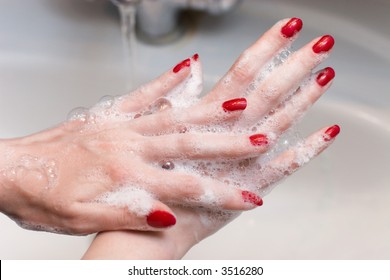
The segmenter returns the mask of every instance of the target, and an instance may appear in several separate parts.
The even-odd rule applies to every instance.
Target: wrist
[[[83,257],[83,259],[143,259],[168,260],[181,259],[192,246],[192,245],[176,235],[173,228],[158,232],[130,231],[120,231],[104,232],[98,233],[94,240]]]
[[[6,202],[9,198],[10,189],[11,189],[14,182],[12,175],[13,171],[9,169],[10,164],[13,160],[13,152],[11,146],[11,140],[0,140],[0,212],[5,212],[5,208]]]

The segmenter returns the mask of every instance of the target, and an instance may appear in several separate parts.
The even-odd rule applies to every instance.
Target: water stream
[[[112,0],[113,3],[118,7],[120,15],[120,25],[122,37],[124,58],[126,75],[126,86],[127,90],[133,90],[137,85],[137,73],[136,69],[137,63],[137,41],[135,31],[136,23],[136,12],[137,6],[140,0]]]

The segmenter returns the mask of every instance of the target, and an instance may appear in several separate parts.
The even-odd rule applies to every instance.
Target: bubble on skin
[[[160,163],[161,167],[162,168],[168,170],[173,170],[175,167],[175,163],[174,165],[173,161],[163,161]]]
[[[215,206],[213,207],[219,206],[220,202],[220,197],[217,196],[212,190],[208,188],[204,188],[204,192],[198,199],[201,204],[211,206]]]
[[[96,202],[118,207],[127,207],[130,212],[135,214],[139,216],[145,216],[151,212],[153,205],[154,198],[151,194],[141,187],[125,185],[119,187],[115,190],[111,192],[108,192],[96,199]]]
[[[278,169],[272,170],[273,174],[259,174],[259,170],[263,171],[262,167],[279,154],[297,143],[299,137],[295,138],[290,134],[286,133],[277,143],[274,148],[259,158],[243,162],[243,159],[234,159],[222,161],[216,160],[204,161],[186,160],[184,154],[182,160],[174,162],[175,171],[182,171],[190,174],[194,174],[205,178],[209,177],[219,180],[223,183],[233,187],[244,187],[259,194],[266,194],[266,190],[270,189],[270,181],[266,178],[280,173]],[[191,73],[179,86],[169,92],[167,96],[157,101],[144,111],[140,112],[128,113],[125,117],[118,107],[118,103],[119,98],[115,98],[115,100],[109,108],[110,112],[109,116],[103,115],[102,119],[109,119],[124,120],[133,119],[160,111],[160,109],[164,109],[164,102],[170,108],[177,109],[186,108],[197,102],[202,89],[202,81],[200,64],[196,62],[192,62]],[[233,128],[224,122],[205,126],[189,125],[184,126],[182,133],[189,132],[198,132],[219,133],[228,132],[232,135],[252,134],[255,132],[261,133],[258,128],[263,127],[264,118],[249,128],[237,127]],[[248,86],[247,95],[257,90],[260,83],[279,65],[286,60],[291,51],[286,50],[277,57],[271,60],[269,64],[259,72],[255,81]],[[219,199],[214,195],[207,194],[200,198],[194,198],[207,204]],[[126,206],[125,202],[110,198],[105,201],[113,205]],[[231,78],[228,74],[222,81],[227,84],[231,83]],[[277,89],[270,89],[267,93],[271,98],[275,93]],[[262,189],[258,189],[259,184],[263,185],[268,187]],[[155,103],[162,101],[163,106]],[[273,111],[269,111],[269,116],[273,114]],[[100,116],[99,111],[95,115]],[[266,135],[272,137],[271,133]],[[151,197],[154,195],[147,193]],[[116,198],[116,194],[111,196]]]
[[[77,121],[85,122],[88,120],[90,111],[89,110],[88,108],[83,107],[79,107],[72,109],[69,113],[66,120],[70,121],[79,120]]]
[[[16,181],[21,176],[33,176],[33,178],[38,180],[39,184],[44,184],[41,186],[37,186],[47,189],[54,187],[57,184],[58,168],[55,160],[51,159],[40,158],[36,156],[26,154],[21,156],[16,160],[10,163],[10,164],[0,171],[0,173],[10,181]]]
[[[26,230],[39,231],[55,233],[60,234],[68,234],[77,235],[77,234],[70,232],[54,227],[41,224],[42,223],[38,224],[24,221],[14,218],[12,218],[15,222],[18,225],[22,228]]]
[[[112,107],[115,101],[115,98],[113,96],[107,95],[105,96],[103,96],[98,102],[98,106],[99,106],[105,109],[108,109]]]
[[[160,112],[168,109],[172,107],[172,105],[170,101],[165,98],[160,98],[154,102],[150,107],[150,109],[153,113],[158,112]]]
[[[198,209],[200,221],[204,227],[211,229],[217,229],[219,228],[223,225],[231,221],[240,215],[240,212],[237,211],[221,210],[218,211],[214,210],[211,211],[207,209],[200,209],[199,211]]]
[[[172,105],[172,107],[179,108],[187,108],[193,105],[199,101],[200,96],[203,89],[203,82],[201,62],[192,60],[191,63],[191,72],[189,76],[180,84],[168,93],[165,97]]]
[[[202,71],[200,62],[193,60],[191,63],[191,73],[184,81],[172,90],[163,98],[157,100],[147,109],[141,112],[130,112],[126,113],[121,110],[123,96],[103,96],[98,103],[90,109],[82,107],[74,108],[68,115],[66,120],[70,121],[80,120],[84,125],[83,127],[76,127],[80,132],[84,132],[84,130],[93,129],[95,123],[103,123],[109,121],[126,121],[155,113],[174,107],[181,108],[185,108],[190,106],[197,102],[202,91],[203,86]]]
[[[234,159],[222,161],[204,161],[184,160],[175,162],[175,169],[179,171],[187,172],[192,174],[196,174],[205,178],[210,177],[231,186],[240,188],[245,187],[245,189],[252,191],[262,196],[267,195],[274,185],[274,184],[266,178],[275,178],[279,180],[288,174],[281,173],[278,169],[268,170],[267,174],[261,174],[262,166],[267,166],[265,165],[280,154],[298,143],[303,139],[294,125],[283,134],[278,141],[276,134],[268,132],[267,135],[272,143],[276,144],[268,151],[260,157],[250,160]],[[221,123],[221,125],[207,126],[202,127],[196,126],[189,126],[188,130],[192,132],[201,132],[218,133],[230,131],[231,128]],[[234,132],[229,134],[241,135],[246,132],[250,135],[254,133],[262,133],[258,131],[259,127],[265,127],[261,120],[259,123],[252,127],[238,129],[235,127]],[[314,155],[310,155],[302,161],[307,161]],[[270,127],[279,125],[271,122]],[[288,166],[284,169],[282,170],[288,170]],[[259,188],[259,184],[264,187]]]

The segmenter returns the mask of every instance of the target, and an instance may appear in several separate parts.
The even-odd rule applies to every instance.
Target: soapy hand
[[[304,139],[296,139],[286,146],[278,141],[283,135],[329,87],[335,75],[334,69],[327,67],[313,74],[313,69],[326,59],[334,44],[333,38],[328,35],[315,39],[299,50],[284,58],[286,51],[302,27],[302,21],[296,18],[280,21],[267,32],[252,46],[241,55],[228,72],[212,90],[195,105],[182,103],[172,104],[179,95],[185,99],[194,92],[196,82],[166,96],[164,101],[174,108],[161,112],[143,116],[128,125],[144,135],[160,135],[161,139],[167,139],[171,142],[175,136],[182,134],[185,140],[177,143],[174,150],[160,150],[158,154],[163,158],[168,159],[174,168],[170,170],[172,177],[178,172],[185,172],[191,174],[199,180],[209,180],[209,187],[217,183],[224,184],[227,189],[236,188],[244,190],[243,197],[250,201],[261,203],[259,199],[269,192],[274,184],[298,169],[320,153],[330,145],[341,129],[336,125],[323,128]],[[89,258],[181,258],[193,245],[219,229],[238,215],[240,211],[220,207],[217,203],[210,203],[208,207],[194,207],[184,201],[178,204],[174,203],[170,204],[177,217],[177,224],[167,231],[155,233],[142,234],[135,232],[110,232],[100,233],[94,241],[84,257]],[[183,61],[175,70],[200,69],[199,61],[193,58]],[[216,196],[212,190],[207,197],[213,201]],[[198,70],[194,70],[189,79],[196,79]],[[132,96],[127,101],[129,109],[133,107]],[[190,181],[191,188],[200,185]],[[148,111],[143,107],[136,110]],[[187,106],[186,110],[179,109]],[[109,251],[106,244],[110,244]]]
[[[215,231],[242,210],[249,210],[262,204],[262,197],[274,183],[294,171],[331,144],[338,131],[338,126],[323,129],[281,153],[264,154],[276,144],[279,137],[328,87],[335,73],[330,67],[311,76],[312,69],[322,61],[333,45],[333,37],[327,36],[317,39],[291,56],[278,67],[269,62],[289,44],[301,25],[299,19],[279,23],[243,54],[228,73],[207,96],[198,101],[197,97],[201,90],[201,67],[197,55],[185,60],[157,79],[128,95],[117,98],[105,98],[93,108],[72,110],[67,122],[55,128],[20,139],[4,140],[0,143],[3,154],[1,165],[0,210],[26,228],[73,234],[86,234],[99,231],[127,229],[156,230],[174,225],[178,216],[178,225],[170,230],[186,237],[185,248]],[[276,68],[272,71],[263,72],[270,65]],[[305,79],[305,86],[300,86]]]
[[[203,115],[208,111],[221,121],[237,117],[230,111],[243,110],[245,104],[236,101],[224,103],[218,101],[203,105],[189,105],[197,102],[196,98],[188,100],[178,97],[171,102],[184,102],[190,107],[185,109],[169,109],[172,105],[164,96],[168,98],[189,89],[199,89],[201,80],[191,77],[197,67],[190,67],[192,61],[194,65],[198,57],[194,56],[178,65],[157,79],[126,96],[114,98],[105,96],[96,106],[89,109],[77,108],[70,113],[67,121],[57,127],[29,136],[17,139],[1,140],[0,145],[2,156],[0,163],[0,210],[26,229],[39,230],[68,234],[82,235],[101,231],[126,229],[141,230],[159,230],[172,226],[176,223],[175,215],[168,205],[184,204],[188,206],[236,210],[249,210],[262,204],[260,196],[248,190],[226,186],[223,182],[183,171],[176,172],[179,164],[171,160],[211,159],[217,156],[225,157],[257,155],[265,149],[251,145],[248,137],[217,134],[199,134],[188,131],[195,122],[210,123]],[[201,114],[195,114],[196,110],[202,110]],[[216,146],[217,141],[225,144]]]

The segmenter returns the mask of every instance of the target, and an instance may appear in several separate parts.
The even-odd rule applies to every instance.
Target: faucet
[[[138,35],[145,41],[153,43],[162,43],[174,40],[180,35],[182,30],[179,21],[179,17],[180,11],[189,9],[209,12],[212,14],[221,14],[229,11],[238,4],[241,0],[112,0],[113,3],[117,5],[124,5],[128,4],[137,6],[136,11],[136,22]]]

